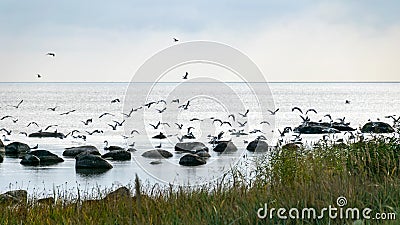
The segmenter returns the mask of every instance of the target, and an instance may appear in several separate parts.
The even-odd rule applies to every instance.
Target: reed
[[[336,206],[336,199],[340,196],[347,197],[347,207],[372,208],[372,213],[381,212],[398,214],[400,209],[400,147],[398,139],[378,136],[370,140],[336,145],[322,142],[312,149],[305,149],[290,145],[275,150],[256,159],[252,164],[255,168],[249,175],[235,167],[217,183],[190,188],[184,187],[164,187],[143,185],[137,177],[131,190],[133,197],[87,201],[82,195],[77,198],[70,198],[68,193],[54,191],[56,202],[52,204],[38,204],[31,200],[27,204],[17,205],[7,205],[3,203],[0,218],[1,224],[354,224],[398,224],[398,220],[376,220],[332,219],[328,218],[299,220],[283,220],[276,217],[263,219],[257,217],[257,210],[267,202],[269,208],[312,208],[321,209],[330,205]],[[97,199],[101,199],[112,190],[99,190]]]

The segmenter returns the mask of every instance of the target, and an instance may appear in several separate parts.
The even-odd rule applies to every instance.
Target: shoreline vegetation
[[[34,197],[29,199],[22,193],[22,200],[18,201],[13,198],[0,198],[0,206],[2,210],[0,217],[1,224],[187,224],[191,223],[196,224],[398,224],[397,218],[400,210],[400,144],[398,138],[379,135],[375,135],[370,140],[364,140],[359,137],[347,144],[329,143],[322,141],[311,150],[294,144],[288,144],[267,153],[255,160],[256,169],[248,175],[234,168],[218,183],[191,188],[179,187],[161,188],[157,186],[143,186],[137,175],[133,187],[122,187],[113,192],[107,191],[99,192],[95,200],[87,200],[81,197],[75,198],[69,197],[68,193],[58,193],[54,189],[54,197],[38,200]],[[337,206],[336,199],[343,195],[347,200],[347,207],[362,209],[370,207],[372,217],[377,213],[394,214],[396,219],[389,220],[367,220],[362,218],[338,219],[331,219],[325,214],[324,218],[288,219],[279,219],[276,215],[262,219],[257,217],[257,211],[266,204],[271,208],[316,208],[318,213],[323,207]]]

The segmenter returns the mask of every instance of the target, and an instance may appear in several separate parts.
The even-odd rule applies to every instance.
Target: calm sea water
[[[134,142],[137,152],[132,153],[132,161],[110,161],[114,168],[104,173],[88,175],[75,172],[75,158],[64,158],[65,162],[56,165],[32,167],[21,165],[18,158],[5,157],[4,162],[0,164],[0,192],[18,188],[28,189],[29,193],[38,192],[48,195],[54,188],[67,189],[101,187],[105,188],[114,185],[126,185],[132,183],[136,173],[143,180],[153,183],[163,182],[181,184],[196,184],[217,178],[245,155],[250,159],[255,156],[245,152],[245,140],[251,141],[261,133],[238,137],[230,136],[228,130],[232,128],[227,125],[220,126],[219,122],[213,123],[211,117],[219,118],[224,121],[229,121],[236,130],[242,129],[246,132],[256,129],[261,129],[271,145],[276,144],[278,131],[287,126],[294,127],[302,122],[298,112],[292,112],[292,108],[296,106],[304,110],[312,108],[319,112],[308,114],[312,120],[327,120],[326,114],[330,114],[332,119],[343,118],[354,128],[358,128],[369,120],[380,120],[392,123],[383,116],[400,114],[400,83],[286,83],[258,84],[230,83],[226,84],[206,83],[164,83],[155,85],[148,83],[130,85],[126,83],[0,83],[0,117],[9,115],[14,117],[15,122],[8,118],[0,121],[0,128],[12,129],[12,134],[5,137],[10,141],[2,141],[6,144],[16,141],[24,142],[31,146],[39,145],[39,149],[46,149],[60,156],[66,147],[85,145],[94,145],[103,153],[105,139],[112,145],[127,147]],[[211,152],[212,156],[206,165],[194,168],[178,166],[180,154],[174,154],[173,158],[156,165],[150,165],[151,160],[143,158],[140,154],[161,144],[163,149],[173,152],[179,137],[187,132],[187,128],[192,126],[196,140],[206,143],[209,139],[207,135],[215,135],[224,130],[225,139],[232,139],[239,149],[237,153],[219,155]],[[58,125],[48,130],[52,132],[56,130],[65,134],[75,129],[87,136],[86,140],[70,137],[62,139],[45,138],[41,139],[25,137],[21,132],[33,133],[50,125]],[[160,132],[171,135],[168,139],[160,141],[149,138]],[[163,125],[154,130],[149,124],[155,124],[159,121],[167,122],[170,127]],[[304,140],[320,139],[322,135],[303,135]],[[125,125],[114,130],[108,125],[123,121]],[[148,108],[142,104],[165,99],[167,103],[159,102]],[[144,107],[134,112],[128,118],[121,115],[141,106]],[[88,135],[86,131],[97,130],[104,130],[103,134]],[[85,126],[81,121],[93,118],[93,123]],[[33,121],[37,122],[40,127],[26,126]],[[111,113],[115,116],[98,117],[105,112]],[[130,134],[131,129],[137,129],[141,134]],[[19,108],[11,107],[22,100],[24,100]],[[183,129],[179,130],[174,123],[183,124]],[[121,99],[121,103],[111,103],[112,99]],[[70,110],[77,110],[67,115],[59,115]],[[186,111],[179,105],[185,105],[190,100]],[[180,99],[179,103],[171,103],[171,99]],[[234,113],[236,121],[227,117]],[[272,116],[267,110],[274,111],[280,109]],[[46,108],[57,107],[54,112]],[[238,113],[244,114],[249,109],[246,118]],[[272,124],[259,124],[265,120]],[[247,122],[243,127],[238,124]],[[351,104],[344,104],[347,99]],[[166,108],[163,113],[157,112]],[[203,120],[191,120],[195,118]]]

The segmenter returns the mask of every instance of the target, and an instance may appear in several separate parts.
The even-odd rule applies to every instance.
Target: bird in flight
[[[55,111],[58,107],[59,106],[54,106],[56,107],[50,107],[46,109],[48,110]]]
[[[104,113],[98,117],[101,118],[107,115],[114,116],[116,116],[110,113],[106,113],[108,112]]]
[[[239,125],[239,127],[244,127],[247,123],[247,121],[246,121],[243,123],[242,123],[238,121],[237,121]]]
[[[308,109],[306,112],[307,115],[309,111],[310,112],[315,112],[313,113],[317,114],[317,111],[314,109]]]
[[[56,56],[56,54],[52,52],[48,52],[46,55],[54,57]]]
[[[188,79],[188,75],[189,75],[187,71],[183,77],[183,79]]]
[[[173,38],[174,43],[175,42],[176,42],[180,41],[176,38]]]
[[[177,125],[178,129],[182,129],[183,125],[183,124],[174,123]]]
[[[11,116],[6,115],[8,116],[5,116],[0,119],[1,120],[3,120],[9,118],[15,118]]]
[[[29,127],[31,125],[36,125],[38,127],[40,126],[35,122],[31,122],[26,126]]]
[[[85,120],[87,121],[81,121],[83,124],[87,126],[88,124],[93,122],[94,121],[90,118],[90,119]]]
[[[59,114],[62,115],[67,115],[71,113],[77,111],[75,110],[70,110],[70,111]]]
[[[23,100],[21,100],[16,106],[8,105],[17,109],[18,109],[23,102]]]
[[[244,114],[240,113],[238,114],[241,115],[243,117],[247,117],[248,112],[249,114],[249,110],[248,108]]]
[[[41,78],[42,77],[39,73],[35,75],[37,75],[37,78]]]
[[[302,114],[303,114],[302,110],[298,107],[293,107],[292,110],[293,113],[295,111],[293,110],[297,110]]]
[[[51,125],[47,126],[44,130],[46,131],[52,127],[57,127],[59,125]]]
[[[120,100],[118,98],[113,100],[112,99],[111,103],[118,103],[116,102],[120,103]]]
[[[271,115],[275,115],[279,110],[279,108],[274,111],[270,110],[266,110],[269,111]]]

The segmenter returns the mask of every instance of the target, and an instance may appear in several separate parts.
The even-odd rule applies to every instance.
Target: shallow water
[[[252,140],[259,134],[237,137],[229,135],[230,126],[220,126],[218,122],[212,123],[211,117],[220,118],[224,121],[230,121],[235,129],[245,129],[245,133],[254,129],[262,129],[270,144],[276,144],[278,130],[288,126],[295,127],[302,122],[298,112],[292,112],[292,107],[297,106],[304,110],[315,108],[319,114],[309,114],[312,120],[327,120],[326,114],[330,114],[332,119],[343,118],[354,128],[358,128],[370,119],[374,120],[378,118],[391,124],[391,120],[383,117],[389,115],[400,115],[400,83],[268,83],[269,91],[265,84],[259,84],[229,83],[225,84],[205,83],[190,83],[186,84],[170,83],[156,84],[142,83],[131,86],[127,83],[0,83],[0,117],[11,115],[19,120],[15,123],[10,119],[0,120],[0,127],[12,131],[12,135],[7,135],[6,144],[17,140],[33,146],[38,144],[40,149],[45,149],[61,156],[65,147],[93,144],[103,153],[104,142],[125,147],[134,142],[137,152],[132,153],[133,160],[124,162],[110,161],[114,168],[104,173],[92,175],[76,173],[75,168],[75,159],[64,158],[65,162],[51,166],[30,167],[21,165],[18,158],[5,157],[4,162],[0,164],[0,192],[18,188],[27,189],[31,193],[37,190],[51,191],[54,187],[68,188],[75,186],[89,188],[97,186],[110,187],[114,184],[126,185],[132,183],[136,173],[143,180],[153,183],[166,182],[180,184],[198,184],[218,177],[246,154],[244,140]],[[161,143],[163,148],[172,152],[178,136],[184,135],[189,126],[195,127],[192,131],[199,141],[206,143],[209,139],[207,135],[215,135],[225,130],[224,139],[232,139],[239,149],[236,153],[219,155],[211,151],[212,156],[206,165],[193,168],[179,166],[178,162],[182,154],[174,154],[173,158],[166,160],[157,165],[150,165],[151,160],[140,157],[144,151],[152,149]],[[76,129],[87,136],[87,141],[70,137],[64,139],[42,138],[28,138],[18,132],[32,133],[54,124],[59,125],[48,130],[66,133]],[[161,103],[133,112],[131,118],[124,118],[122,114],[151,100],[167,99],[168,104]],[[148,138],[161,131],[172,136],[162,141]],[[156,124],[157,121],[168,122],[171,127],[161,126],[157,131],[148,124]],[[108,124],[124,120],[124,126],[114,131]],[[323,135],[301,135],[307,141],[319,139]],[[242,128],[228,116],[232,112],[240,123],[249,122]],[[96,129],[103,130],[104,134],[87,135],[85,131],[92,131]],[[191,100],[189,110],[183,110],[177,106],[185,104],[189,98]],[[93,122],[87,126],[80,122],[93,117]],[[63,117],[59,114],[73,109],[77,111]],[[21,99],[25,100],[18,109],[7,105],[16,105]],[[115,116],[98,117],[105,112],[113,113]],[[182,130],[177,129],[175,122],[185,124]],[[247,117],[239,116],[247,109],[251,109]],[[276,115],[269,115],[268,109],[273,111],[280,108]],[[138,129],[140,134],[129,135],[132,129]],[[32,121],[36,121],[40,127],[26,125]],[[262,120],[270,121],[271,125],[259,125]],[[180,98],[180,104],[170,103],[174,98]],[[110,103],[115,98],[121,99],[121,103]],[[46,109],[58,106],[55,112]],[[164,113],[159,113],[156,109],[160,110],[167,107]],[[204,121],[189,121],[195,117]],[[130,136],[126,140],[121,135]],[[352,103],[345,104],[346,99]]]

